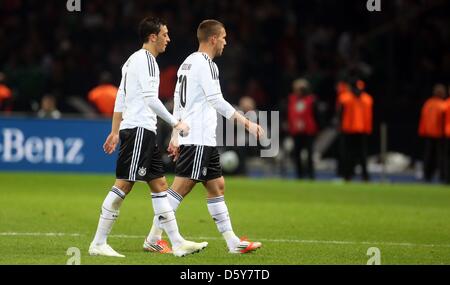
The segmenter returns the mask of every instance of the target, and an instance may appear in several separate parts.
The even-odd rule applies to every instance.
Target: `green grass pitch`
[[[0,178],[0,264],[65,264],[70,257],[66,253],[68,248],[77,246],[81,251],[81,264],[225,264],[251,264],[255,265],[278,264],[366,264],[369,258],[366,251],[371,247],[379,248],[381,255],[381,264],[450,264],[450,188],[442,186],[399,184],[373,184],[320,182],[301,182],[292,180],[232,178],[226,178],[226,200],[236,234],[260,241],[264,244],[259,251],[244,255],[234,255],[227,253],[226,246],[207,211],[204,190],[200,184],[185,199],[176,214],[182,235],[197,241],[206,240],[210,245],[200,253],[182,258],[166,255],[146,253],[142,251],[143,240],[150,228],[153,213],[148,187],[139,182],[125,201],[108,241],[118,252],[125,254],[127,258],[90,257],[87,251],[97,225],[101,204],[113,181],[113,175],[99,175],[2,172]]]

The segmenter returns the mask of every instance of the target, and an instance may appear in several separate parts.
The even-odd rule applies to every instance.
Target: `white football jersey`
[[[160,78],[160,73],[158,65],[155,58],[151,53],[144,49],[140,49],[131,55],[122,67],[122,77],[115,103],[115,112],[122,112],[123,119],[120,125],[120,130],[138,127],[141,127],[156,133],[157,114],[144,102],[144,97],[150,97],[154,96],[158,97]]]
[[[197,145],[216,146],[217,111],[228,119],[234,114],[235,110],[230,104],[223,99],[219,79],[219,72],[217,66],[209,57],[206,53],[199,52],[195,52],[188,56],[179,68],[177,74],[178,77],[174,96],[174,115],[176,119],[180,119],[190,126],[190,132],[188,136],[184,137],[179,136],[179,145]]]

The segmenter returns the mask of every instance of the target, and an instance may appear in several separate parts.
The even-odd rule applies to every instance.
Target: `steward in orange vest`
[[[349,83],[352,89],[339,95],[338,100],[338,111],[340,115],[340,129],[342,137],[341,161],[343,177],[347,180],[351,180],[354,174],[354,169],[357,164],[360,164],[362,168],[362,178],[366,181],[370,180],[367,168],[368,142],[368,136],[372,133],[373,107],[373,99],[368,93],[364,91],[364,83],[360,80],[353,80]]]
[[[5,75],[2,73],[0,73],[0,111],[11,111],[12,107],[11,105],[12,99],[12,92],[10,88],[5,84],[4,83],[5,79]]]
[[[94,105],[99,113],[103,115],[108,117],[112,117],[114,110],[115,102],[118,90],[118,88],[110,83],[111,79],[109,73],[102,73],[100,80],[100,84],[91,90],[88,94],[88,101]]]
[[[446,96],[446,90],[444,85],[440,84],[436,84],[433,89],[433,96],[426,100],[422,108],[421,113],[418,131],[419,136],[423,138],[425,143],[424,160],[424,180],[428,182],[432,181],[436,169],[439,173],[439,176],[442,181],[445,179],[445,173],[444,166],[445,162],[443,158],[444,146],[444,134],[446,130],[445,122],[446,116],[446,111],[447,107],[444,99]]]
[[[447,98],[445,102],[446,102],[445,116],[444,123],[444,135],[445,139],[444,146],[444,156],[443,154],[444,161],[444,165],[445,183],[450,184],[450,98]],[[447,93],[447,97],[449,97],[450,95],[450,83],[448,86]]]

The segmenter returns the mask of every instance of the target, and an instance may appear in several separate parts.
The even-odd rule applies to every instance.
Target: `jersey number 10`
[[[180,102],[182,107],[184,108],[186,104],[186,94],[187,76],[185,75],[180,75],[178,79],[178,81],[180,84]]]

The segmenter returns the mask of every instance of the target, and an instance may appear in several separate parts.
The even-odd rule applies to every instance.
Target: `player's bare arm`
[[[108,154],[112,154],[115,150],[115,149],[119,142],[119,133],[120,123],[122,120],[122,112],[114,112],[112,120],[112,127],[111,131],[106,140],[103,146],[104,151]]]
[[[244,126],[246,130],[248,130],[250,134],[254,135],[257,138],[261,138],[263,137],[265,133],[263,128],[259,125],[253,122],[252,122],[237,111],[236,111],[231,118],[231,119],[235,120],[240,124]]]
[[[185,122],[181,121],[180,121],[172,127],[176,130],[180,136],[184,137],[188,135],[189,133],[190,128],[189,127]]]
[[[175,162],[178,160],[179,154],[179,149],[178,132],[175,130],[173,130],[169,144],[167,149],[168,155],[169,157],[173,157],[173,161]]]

